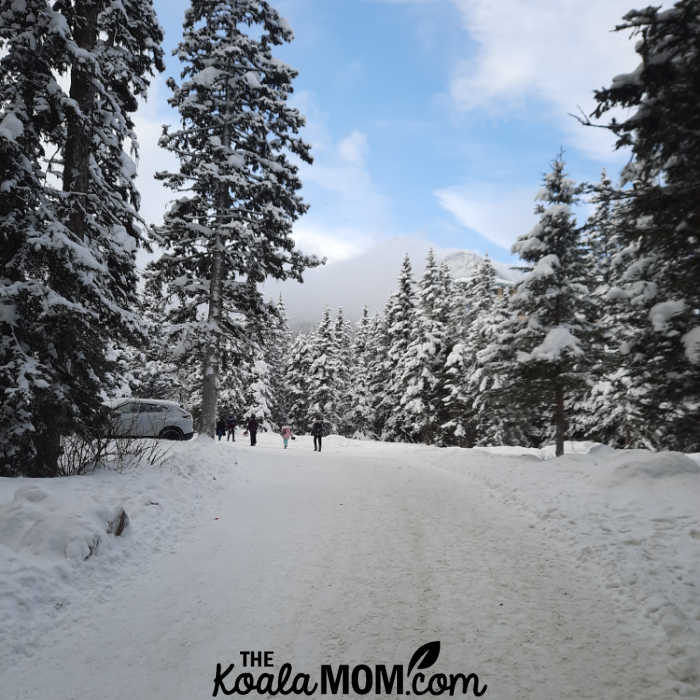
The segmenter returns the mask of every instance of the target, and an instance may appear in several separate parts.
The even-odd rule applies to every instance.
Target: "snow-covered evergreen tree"
[[[300,334],[292,341],[285,366],[285,373],[288,379],[289,399],[289,407],[287,420],[298,434],[308,432],[311,424],[309,413],[311,381],[310,374],[313,357],[311,348],[312,338],[304,334]]]
[[[633,307],[644,317],[649,331],[639,335],[630,352],[647,371],[645,421],[656,429],[652,441],[660,447],[693,451],[700,449],[700,224],[700,116],[697,85],[700,78],[700,1],[680,0],[664,11],[652,6],[629,12],[616,30],[630,31],[639,38],[635,48],[642,61],[633,74],[617,76],[610,87],[596,92],[597,107],[593,115],[598,119],[617,106],[631,109],[627,117],[612,119],[607,127],[617,136],[617,147],[630,147],[634,157],[623,173],[626,181],[635,183],[619,193],[626,200],[624,224],[620,230],[627,245],[636,247],[637,257],[631,281],[623,289]]]
[[[129,144],[136,151],[132,117],[139,96],[145,96],[152,71],[162,69],[161,33],[150,0],[45,3],[40,0],[25,0],[0,6],[0,41],[5,51],[0,61],[0,130],[2,273],[0,280],[0,372],[4,394],[0,406],[0,472],[55,475],[62,437],[68,433],[89,434],[99,417],[102,397],[120,385],[119,367],[111,353],[112,345],[142,340],[136,293],[135,250],[144,240],[137,213],[139,198],[134,183],[136,168],[124,149]],[[64,74],[70,85],[67,93],[56,78]]]
[[[634,247],[626,246],[621,235],[622,218],[621,213],[625,205],[620,202],[611,181],[603,170],[600,182],[593,190],[590,202],[596,206],[584,228],[588,259],[587,272],[595,325],[592,337],[594,341],[589,349],[590,389],[587,396],[576,406],[571,427],[573,437],[581,439],[594,439],[616,447],[638,447],[649,445],[648,432],[643,424],[644,372],[632,367],[634,356],[630,354],[632,337],[645,325],[622,288],[627,284],[624,279],[635,263]]]
[[[385,399],[388,383],[390,367],[389,362],[389,338],[386,320],[382,314],[376,313],[370,323],[368,337],[365,352],[368,381],[368,391],[370,403],[371,419],[370,425],[372,433],[376,436],[380,436],[383,432],[384,426],[390,407]]]
[[[416,318],[416,322],[407,348],[399,364],[400,372],[397,377],[397,384],[402,392],[399,399],[399,403],[387,422],[386,432],[390,431],[391,439],[431,444],[435,438],[435,406],[432,400],[435,393],[437,380],[435,375],[432,371],[437,342],[431,334],[432,326],[425,317],[420,314]]]
[[[372,350],[371,343],[371,324],[366,306],[364,306],[362,318],[358,325],[351,353],[352,361],[348,387],[349,410],[346,417],[349,436],[366,439],[374,436],[373,427],[374,419],[372,411],[372,403],[369,367]]]
[[[330,316],[330,311],[326,307],[321,323],[313,338],[311,350],[313,357],[309,371],[308,421],[322,420],[327,430],[333,433],[337,432],[340,424],[338,388],[338,379],[340,371],[339,361],[337,357],[333,326]]]
[[[524,419],[517,406],[509,401],[509,364],[503,361],[501,341],[501,330],[508,327],[510,320],[509,298],[511,292],[506,288],[497,292],[493,305],[472,322],[471,331],[479,335],[477,347],[484,346],[474,355],[469,371],[468,391],[470,406],[470,414],[476,444],[481,446],[518,445],[528,446],[532,437],[526,433],[534,427]]]
[[[449,273],[438,265],[432,250],[427,255],[425,271],[418,288],[418,305],[415,321],[406,351],[397,360],[397,386],[400,396],[396,410],[388,424],[398,437],[429,443],[443,441],[441,426],[447,419],[443,400],[445,396],[445,366],[448,354],[447,332],[448,306],[451,295]]]
[[[498,358],[492,369],[508,379],[507,386],[500,389],[502,397],[506,388],[512,408],[531,415],[528,423],[551,417],[557,455],[562,454],[567,433],[567,415],[571,405],[584,391],[586,384],[586,362],[591,326],[590,322],[589,293],[585,283],[585,258],[572,208],[581,190],[565,174],[561,155],[553,162],[551,172],[544,176],[544,187],[537,196],[538,203],[535,210],[540,219],[531,232],[518,238],[512,249],[533,268],[517,286],[510,300],[510,318],[499,329],[500,337],[496,338],[497,350],[488,354]]]
[[[271,393],[270,369],[262,351],[258,351],[248,369],[247,385],[245,395],[245,406],[241,416],[246,423],[250,417],[255,416],[263,429],[268,431],[272,428]]]
[[[476,371],[477,355],[490,341],[488,334],[495,321],[491,312],[496,295],[495,270],[488,256],[479,266],[475,277],[454,285],[454,305],[449,318],[448,335],[451,339],[450,351],[445,366],[445,396],[443,400],[447,419],[443,425],[447,442],[464,446],[472,446],[477,438],[477,422],[473,402],[479,391],[480,382],[472,383],[472,374]]]
[[[272,421],[276,426],[280,426],[289,420],[288,416],[290,407],[289,386],[289,377],[286,371],[286,364],[291,345],[291,335],[288,325],[286,308],[281,295],[276,305],[276,316],[269,334],[269,338],[267,342],[266,355],[270,373],[270,405]]]
[[[343,309],[339,308],[337,314],[333,332],[335,356],[338,364],[338,371],[335,388],[337,399],[337,410],[339,418],[338,432],[343,435],[349,435],[353,432],[348,422],[348,414],[351,408],[350,399],[350,392],[351,370],[353,361],[352,354],[352,329],[349,323],[344,318]]]
[[[287,104],[296,72],[272,56],[271,48],[292,40],[290,27],[265,0],[193,0],[185,15],[183,39],[175,52],[183,65],[180,84],[171,78],[168,83],[173,92],[169,103],[180,112],[181,126],[173,131],[166,127],[159,143],[180,158],[180,172],[157,174],[174,191],[191,193],[177,200],[167,213],[159,233],[167,254],[154,264],[151,272],[167,289],[169,297],[180,296],[188,309],[206,308],[205,314],[191,313],[190,328],[180,326],[178,333],[196,337],[202,370],[202,430],[214,435],[222,337],[237,338],[246,334],[239,314],[249,317],[260,303],[255,285],[267,277],[300,279],[304,268],[319,261],[296,251],[291,235],[292,222],[307,209],[298,192],[301,185],[292,155],[311,163],[309,148],[297,135],[305,120],[298,111]]]
[[[381,342],[385,351],[381,355],[380,366],[375,367],[375,372],[382,372],[384,378],[381,392],[375,391],[375,411],[382,427],[382,439],[389,440],[408,439],[408,427],[400,410],[401,403],[406,387],[402,382],[406,375],[405,359],[410,342],[416,332],[416,303],[411,264],[407,254],[403,261],[398,282],[398,289],[390,298],[386,305],[383,322],[383,336]]]

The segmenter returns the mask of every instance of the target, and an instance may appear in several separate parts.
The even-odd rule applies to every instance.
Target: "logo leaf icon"
[[[425,644],[418,648],[413,654],[410,660],[407,672],[407,675],[410,675],[415,666],[419,669],[424,669],[429,667],[437,661],[440,651],[440,641],[434,641]]]

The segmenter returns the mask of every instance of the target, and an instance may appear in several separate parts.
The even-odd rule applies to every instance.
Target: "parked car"
[[[181,440],[190,439],[193,434],[193,419],[190,413],[174,401],[137,398],[120,398],[105,402],[109,410],[110,426],[110,432],[115,437],[152,437],[175,440]]]

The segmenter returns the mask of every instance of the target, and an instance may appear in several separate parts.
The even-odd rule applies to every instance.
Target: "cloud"
[[[165,103],[164,88],[161,77],[153,82],[149,90],[149,99],[141,103],[134,119],[134,130],[138,138],[139,150],[137,165],[138,171],[136,182],[141,196],[141,204],[140,213],[148,224],[160,224],[169,201],[176,199],[178,194],[164,187],[162,183],[154,178],[155,172],[165,170],[177,173],[179,166],[178,160],[174,154],[158,146],[158,141],[162,132],[162,124],[167,123],[175,126],[178,115],[173,110],[171,115],[164,117],[158,110],[158,104]]]
[[[434,193],[441,207],[453,215],[460,224],[479,233],[485,238],[508,251],[518,236],[529,231],[537,221],[534,212],[534,189],[530,187],[526,188],[505,188],[486,185],[471,185],[467,186],[455,186],[436,190]]]
[[[355,130],[342,140],[338,147],[338,151],[341,157],[346,161],[354,165],[363,165],[365,160],[365,156],[367,152],[367,138],[365,134],[359,131]]]
[[[324,228],[301,221],[294,226],[293,237],[298,248],[309,254],[315,254],[321,257],[326,257],[329,263],[345,260],[360,254],[371,244],[372,239],[365,231],[331,228]]]
[[[458,110],[486,109],[494,111],[523,109],[523,102],[530,97],[545,103],[573,145],[595,158],[609,158],[614,139],[605,130],[581,128],[568,113],[577,112],[578,104],[589,114],[594,106],[593,90],[610,83],[614,75],[633,70],[639,62],[627,33],[610,31],[629,9],[629,0],[592,0],[582,3],[578,0],[531,0],[525,4],[520,0],[451,0],[460,12],[464,27],[476,45],[475,56],[461,58],[453,68],[449,90],[453,103]]]
[[[330,262],[326,265],[305,271],[303,285],[291,280],[283,282],[268,279],[264,284],[263,291],[266,297],[273,300],[282,294],[290,319],[295,323],[318,325],[325,306],[335,309],[343,307],[346,319],[356,320],[361,317],[363,306],[367,305],[371,314],[381,311],[391,293],[395,290],[403,256],[408,253],[413,266],[414,278],[418,278],[423,272],[425,259],[428,249],[434,247],[438,255],[442,252],[425,238],[404,236],[381,241],[372,245],[358,255]]]
[[[292,235],[301,251],[327,257],[329,261],[340,261],[359,254],[385,234],[391,217],[388,199],[379,193],[365,162],[368,152],[367,136],[359,130],[353,130],[340,140],[334,140],[329,131],[327,117],[318,107],[314,96],[309,93],[294,94],[294,106],[307,116],[304,138],[311,143],[314,165],[300,164],[300,173],[304,186],[303,197],[311,206],[311,211],[294,224]],[[141,194],[141,214],[148,224],[160,224],[166,208],[178,195],[153,178],[154,173],[161,170],[176,171],[179,166],[176,156],[158,146],[163,123],[177,124],[177,112],[163,115],[157,108],[165,102],[163,95],[167,90],[160,79],[153,82],[147,102],[142,102],[135,116],[135,130],[139,143],[137,186]],[[141,268],[155,256],[139,251],[138,263]]]
[[[364,249],[371,243],[394,232],[392,208],[389,198],[382,193],[373,178],[367,163],[369,144],[365,133],[355,128],[338,139],[330,132],[328,115],[320,109],[315,94],[306,91],[293,95],[292,104],[308,118],[302,138],[310,143],[314,161],[312,165],[300,163],[300,177],[304,184],[303,197],[310,205],[310,211],[294,225],[294,234],[300,249],[306,252],[316,252],[334,259],[343,259]],[[318,245],[322,240],[329,248],[319,250]]]

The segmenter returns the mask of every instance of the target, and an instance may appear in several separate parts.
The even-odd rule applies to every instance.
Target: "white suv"
[[[193,420],[191,414],[174,401],[136,398],[119,398],[104,403],[110,410],[111,433],[115,437],[155,437],[176,440],[190,439],[193,434]]]

